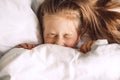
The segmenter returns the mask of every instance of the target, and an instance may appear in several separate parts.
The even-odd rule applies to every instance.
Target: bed
[[[108,44],[107,40],[103,39],[101,40],[97,40],[92,46],[92,50],[85,54],[76,49],[61,46],[57,45],[47,44],[42,44],[41,45],[42,40],[40,36],[39,25],[38,20],[36,16],[36,13],[38,6],[42,1],[43,0],[1,0],[0,5],[0,33],[1,37],[0,38],[0,80],[120,80],[120,44]],[[22,43],[28,43],[41,44],[36,47],[31,50],[29,50],[21,48],[15,48],[16,45]]]

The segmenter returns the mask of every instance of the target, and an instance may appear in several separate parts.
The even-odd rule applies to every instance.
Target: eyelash
[[[48,34],[48,38],[56,38],[58,36],[54,34],[50,34],[49,36]],[[66,39],[70,39],[72,37],[68,35],[65,35],[64,38]]]
[[[63,38],[68,39],[72,38],[70,37],[72,36],[66,36]]]
[[[53,34],[51,34],[47,36],[50,38],[53,38],[57,36]]]

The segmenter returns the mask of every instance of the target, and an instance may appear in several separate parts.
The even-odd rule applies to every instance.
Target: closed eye
[[[46,35],[48,36],[46,37],[52,38],[56,37],[56,34],[51,33]]]
[[[67,39],[72,38],[72,35],[70,34],[65,34],[64,37],[65,38]]]

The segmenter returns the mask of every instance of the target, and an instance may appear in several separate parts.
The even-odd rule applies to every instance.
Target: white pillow
[[[34,12],[37,13],[37,11],[39,7],[39,5],[45,0],[32,0],[32,2],[31,6]]]
[[[39,25],[38,20],[35,14],[32,10],[31,7],[31,2],[33,1],[29,0],[1,0],[0,3],[0,56],[1,54],[1,53],[5,52],[15,46],[21,43],[34,43],[36,44],[41,42],[41,38],[39,33],[41,33],[37,30],[39,29],[38,27]]]

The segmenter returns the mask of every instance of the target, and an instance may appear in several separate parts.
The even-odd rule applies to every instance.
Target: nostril
[[[55,43],[58,45],[64,46],[64,44],[60,43]]]

